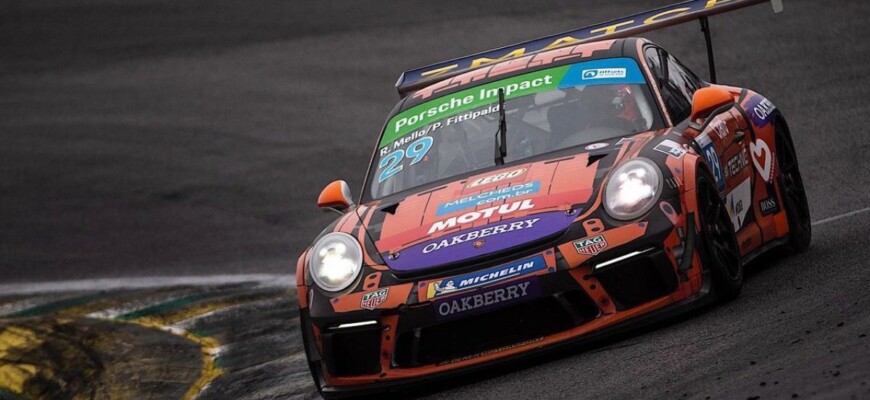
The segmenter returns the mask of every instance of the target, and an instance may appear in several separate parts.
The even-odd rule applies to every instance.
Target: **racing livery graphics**
[[[318,390],[327,398],[375,393],[461,373],[505,360],[589,340],[716,301],[726,301],[740,295],[745,264],[777,246],[798,252],[808,249],[811,236],[810,216],[791,133],[782,110],[766,97],[750,90],[703,81],[658,44],[629,34],[680,23],[763,2],[759,0],[706,1],[694,0],[601,25],[406,72],[397,84],[402,100],[389,117],[375,146],[361,196],[354,200],[345,181],[335,181],[323,190],[317,205],[340,214],[298,259],[296,275],[306,356]]]

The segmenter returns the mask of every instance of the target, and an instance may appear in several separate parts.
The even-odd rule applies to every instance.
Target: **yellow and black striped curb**
[[[313,391],[299,340],[295,293],[287,288],[265,288],[243,284],[217,287],[176,287],[91,293],[73,293],[0,298],[0,399],[171,399],[222,398],[234,391],[248,394],[259,389],[271,393],[281,393],[286,397],[310,397]]]

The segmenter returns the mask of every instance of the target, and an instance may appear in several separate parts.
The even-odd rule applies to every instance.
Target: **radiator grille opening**
[[[566,330],[595,318],[600,310],[585,294],[578,290],[573,290],[484,314],[417,329],[400,334],[397,340],[394,360],[398,367],[411,367],[441,363],[549,335]]]

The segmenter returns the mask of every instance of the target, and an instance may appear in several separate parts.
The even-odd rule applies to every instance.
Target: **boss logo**
[[[759,207],[762,214],[766,216],[779,212],[779,205],[774,197],[770,197],[765,199],[764,199],[759,202]]]

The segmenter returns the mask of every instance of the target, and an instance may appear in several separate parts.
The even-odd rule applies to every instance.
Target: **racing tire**
[[[778,179],[779,187],[787,217],[789,229],[788,241],[785,246],[786,250],[793,253],[800,253],[806,251],[810,246],[812,230],[811,217],[805,190],[794,146],[787,123],[782,117],[775,119],[775,138],[777,146],[776,159],[780,173]]]
[[[719,194],[713,179],[705,172],[701,172],[697,181],[698,211],[700,219],[700,225],[699,230],[701,259],[705,269],[711,272],[713,291],[721,301],[728,301],[737,297],[742,289],[744,278],[744,269],[732,221]]]

